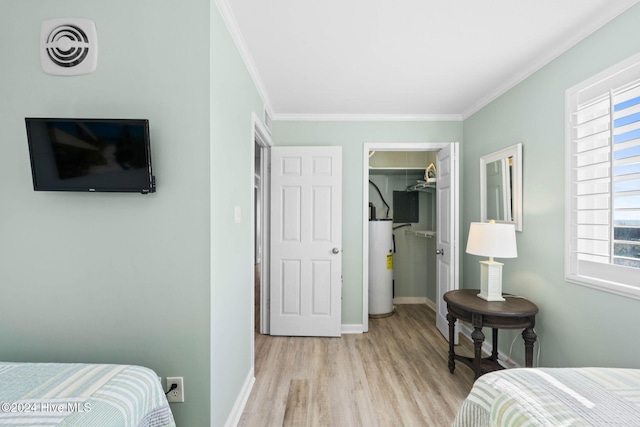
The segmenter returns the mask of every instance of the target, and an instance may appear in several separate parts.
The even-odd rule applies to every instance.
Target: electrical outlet
[[[183,377],[167,377],[166,382],[168,391],[174,383],[177,387],[170,391],[167,395],[167,402],[184,402],[184,394]]]

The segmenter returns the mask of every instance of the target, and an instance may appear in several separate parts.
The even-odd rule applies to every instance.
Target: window
[[[566,139],[566,185],[568,200],[566,205],[565,222],[566,235],[565,244],[565,277],[570,281],[623,295],[640,299],[640,53],[568,90],[566,94],[566,105],[568,116]]]

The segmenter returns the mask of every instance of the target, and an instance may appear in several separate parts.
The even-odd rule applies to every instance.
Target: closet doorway
[[[255,113],[252,118],[253,124],[252,156],[253,160],[253,182],[252,213],[253,225],[252,236],[254,259],[254,323],[256,333],[269,334],[269,319],[268,312],[262,308],[268,307],[269,289],[269,237],[270,233],[269,220],[270,197],[269,190],[269,177],[268,168],[272,143],[269,133]]]
[[[373,209],[377,218],[393,218],[394,234],[396,238],[396,252],[393,263],[394,275],[397,284],[394,301],[398,303],[426,303],[436,311],[436,327],[448,339],[448,323],[446,319],[446,305],[441,297],[445,292],[458,288],[459,192],[458,143],[365,143],[363,150],[363,330],[368,332],[369,314],[369,222]],[[436,183],[428,183],[424,175],[432,162],[436,168]],[[415,202],[400,205],[408,193],[413,193],[409,198]],[[396,192],[397,212],[393,208],[394,192]]]

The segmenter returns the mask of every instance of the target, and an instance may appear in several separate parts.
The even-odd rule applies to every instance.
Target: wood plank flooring
[[[448,344],[435,327],[435,313],[425,305],[398,305],[395,315],[381,319],[370,319],[370,331],[365,334],[344,335],[340,338],[274,337],[256,334],[255,384],[239,423],[240,427],[291,426],[381,427],[394,426],[449,426],[463,400],[470,390],[473,382],[473,373],[467,366],[458,363],[454,374],[450,374],[447,367]],[[464,349],[460,353],[472,355],[471,345],[462,335],[460,339]]]

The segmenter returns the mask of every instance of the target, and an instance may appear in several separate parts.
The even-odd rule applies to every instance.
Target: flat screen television
[[[137,192],[145,194],[155,192],[155,179],[152,173],[148,119],[81,119],[59,118],[25,118],[32,172],[34,190],[39,191],[123,192]]]

